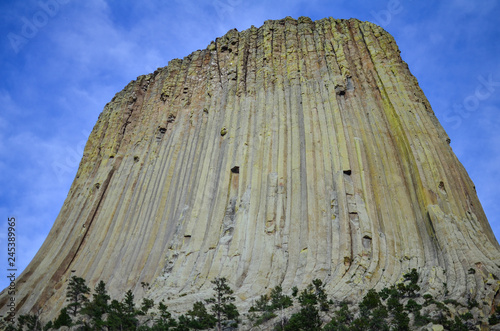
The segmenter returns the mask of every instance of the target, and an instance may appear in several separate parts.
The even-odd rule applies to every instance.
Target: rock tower
[[[214,277],[226,277],[237,295],[237,304],[244,309],[255,298],[277,285],[302,288],[316,277],[324,281],[330,297],[357,299],[370,288],[380,288],[398,282],[403,274],[415,267],[420,273],[422,290],[437,296],[444,292],[444,282],[451,297],[460,301],[474,297],[487,312],[495,303],[499,288],[500,250],[477,197],[472,181],[450,148],[450,141],[390,35],[375,24],[354,20],[323,19],[316,22],[304,17],[265,22],[263,26],[239,32],[234,30],[181,60],[173,60],[165,67],[131,82],[106,105],[87,142],[81,164],[62,209],[40,251],[18,279],[17,303],[20,314],[41,308],[52,318],[64,304],[68,279],[74,275],[85,278],[92,289],[99,280],[105,281],[113,298],[132,288],[137,298],[169,299],[171,310],[180,312],[195,301],[208,297]],[[0,297],[0,307],[4,308],[8,298],[5,290]],[[142,289],[141,282],[150,283],[150,290]]]

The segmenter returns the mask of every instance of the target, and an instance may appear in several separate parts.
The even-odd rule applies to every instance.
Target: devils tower
[[[285,18],[240,32],[234,30],[185,58],[172,60],[166,67],[132,81],[105,106],[87,142],[80,166],[62,209],[41,249],[18,279],[17,308],[20,314],[40,309],[52,319],[64,304],[68,279],[75,275],[85,278],[92,288],[100,279],[106,282],[112,296],[118,297],[130,288],[138,298],[168,299],[174,312],[181,312],[210,291],[212,278],[226,277],[234,290],[238,307],[247,308],[256,297],[278,284],[284,288],[303,287],[317,277],[323,281],[330,296],[355,300],[372,287],[378,289],[398,282],[403,274],[414,268],[421,274],[421,289],[438,297],[446,292],[454,300],[475,299],[486,314],[499,301],[500,251],[469,176],[452,151],[450,141],[389,33],[372,23],[355,20]],[[5,290],[0,294],[0,314],[4,314],[8,296]],[[151,284],[146,292],[141,286],[141,282]]]

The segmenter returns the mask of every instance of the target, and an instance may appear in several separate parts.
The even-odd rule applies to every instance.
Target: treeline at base
[[[76,276],[72,276],[67,289],[67,304],[60,312],[57,318],[42,326],[40,314],[21,315],[16,321],[10,321],[5,330],[12,331],[35,330],[56,330],[66,326],[78,330],[167,330],[178,331],[214,329],[227,331],[261,326],[255,329],[278,330],[317,330],[334,331],[363,330],[399,331],[419,329],[425,326],[440,325],[446,330],[477,330],[481,325],[488,324],[492,325],[500,323],[500,314],[494,312],[489,316],[488,323],[477,319],[472,311],[480,305],[474,300],[468,299],[466,305],[450,299],[441,302],[436,300],[429,294],[421,295],[418,283],[419,277],[415,268],[403,276],[405,281],[379,291],[371,289],[357,305],[346,301],[334,302],[328,298],[321,280],[317,279],[301,291],[296,287],[292,288],[289,295],[284,294],[282,288],[278,286],[272,289],[270,293],[262,295],[249,310],[243,319],[234,303],[235,297],[225,278],[217,278],[212,281],[214,295],[204,301],[195,302],[187,313],[174,318],[163,300],[157,304],[152,300],[145,297],[139,305],[135,303],[132,291],[127,292],[121,301],[111,298],[107,292],[105,282],[99,281],[92,294],[84,279]],[[144,288],[148,288],[149,284],[141,283]]]

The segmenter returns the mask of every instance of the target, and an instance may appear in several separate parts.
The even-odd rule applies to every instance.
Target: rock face
[[[67,281],[73,274],[85,278],[91,287],[103,279],[116,299],[132,288],[138,300],[145,296],[155,299],[165,298],[174,312],[186,309],[192,302],[208,297],[214,277],[226,277],[237,296],[237,303],[243,310],[258,296],[279,284],[286,291],[295,285],[301,288],[317,277],[323,280],[331,297],[355,299],[372,287],[379,288],[398,282],[403,274],[416,267],[422,278],[421,288],[436,297],[449,291],[449,297],[462,301],[475,297],[486,313],[491,307],[499,290],[500,251],[468,175],[449,146],[449,140],[390,35],[376,25],[356,20],[319,20],[285,18],[240,32],[233,30],[203,49],[130,83],[107,104],[89,138],[76,178],[46,242],[18,280],[17,303],[21,313],[41,308],[51,318],[64,304]],[[0,296],[0,307],[5,307],[8,297],[5,291]],[[142,289],[141,282],[152,284],[149,290]]]

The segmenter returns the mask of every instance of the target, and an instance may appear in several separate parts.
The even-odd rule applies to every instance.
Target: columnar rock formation
[[[302,288],[315,277],[323,280],[331,297],[356,299],[368,289],[394,284],[413,267],[421,273],[423,289],[434,295],[444,294],[444,283],[453,299],[476,298],[487,311],[493,303],[499,287],[500,251],[468,175],[452,151],[450,141],[403,59],[393,38],[381,28],[365,21],[328,19],[318,20],[285,18],[240,32],[234,30],[181,60],[172,60],[167,66],[131,82],[107,104],[89,138],[76,178],[60,213],[44,245],[18,280],[18,305],[21,313],[40,308],[52,316],[63,306],[67,281],[73,274],[85,278],[92,288],[98,280],[105,280],[113,297],[120,298],[125,290],[133,289],[138,299],[144,296],[170,301],[172,310],[181,311],[194,301],[206,298],[215,277],[227,277],[242,307],[275,285]],[[0,307],[4,307],[8,296],[3,292],[0,298]],[[143,290],[140,282],[151,283],[151,289]]]

